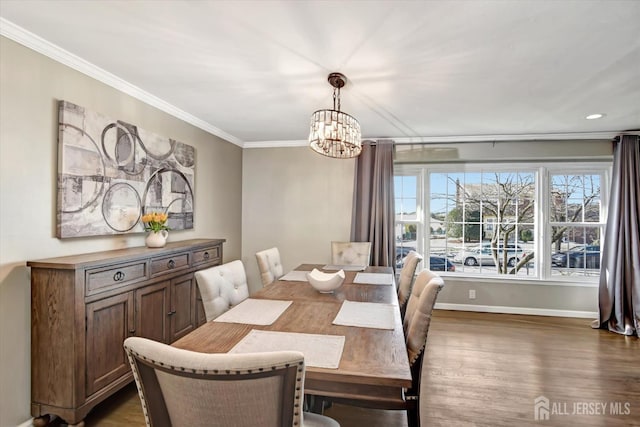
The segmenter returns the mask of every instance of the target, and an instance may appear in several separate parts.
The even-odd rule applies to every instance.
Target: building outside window
[[[544,165],[526,163],[509,165],[497,164],[452,164],[396,165],[395,182],[397,265],[402,266],[402,259],[411,248],[425,254],[425,264],[429,264],[430,257],[444,258],[455,267],[446,269],[447,273],[458,276],[487,277],[510,279],[551,280],[594,282],[599,276],[601,252],[600,245],[605,226],[604,203],[609,164],[599,163],[580,164],[572,163],[552,163]],[[431,263],[440,265],[442,261],[436,260]]]

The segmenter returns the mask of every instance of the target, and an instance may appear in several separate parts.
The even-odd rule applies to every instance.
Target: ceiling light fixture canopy
[[[326,156],[336,158],[352,158],[357,156],[362,152],[361,137],[361,131],[359,122],[352,116],[340,111],[340,89],[345,86],[347,79],[342,73],[331,73],[328,77],[328,81],[334,89],[333,94],[333,109],[329,109],[319,110],[313,113],[311,117],[309,138],[310,148],[319,153]]]

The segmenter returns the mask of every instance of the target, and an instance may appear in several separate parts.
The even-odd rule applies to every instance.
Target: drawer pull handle
[[[114,274],[113,279],[114,281],[118,282],[124,280],[125,276],[125,273],[121,271],[118,271]]]
[[[168,261],[167,266],[170,270],[171,269],[175,268],[176,263],[175,262],[173,259]]]
[[[130,335],[131,333],[131,335],[135,334],[136,330],[134,329],[128,331]]]
[[[210,256],[209,252],[204,252],[203,257],[204,260],[208,260],[210,257]]]
[[[176,312],[174,309],[172,312],[171,310],[168,314],[168,315],[172,315],[176,314]]]

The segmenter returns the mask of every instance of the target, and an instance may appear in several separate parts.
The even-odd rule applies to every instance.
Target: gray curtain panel
[[[350,241],[367,241],[372,243],[372,255],[371,266],[388,266],[395,267],[395,249],[394,226],[395,217],[394,208],[393,161],[393,140],[381,140],[374,143],[367,141],[363,141],[363,149],[356,163],[351,229]]]
[[[615,147],[611,190],[599,285],[599,318],[593,326],[608,329],[619,334],[640,336],[640,232],[639,228],[640,214],[640,136],[624,135]]]

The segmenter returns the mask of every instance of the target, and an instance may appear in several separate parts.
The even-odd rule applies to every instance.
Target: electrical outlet
[[[469,292],[469,299],[476,299],[476,290],[474,289],[470,289]]]

